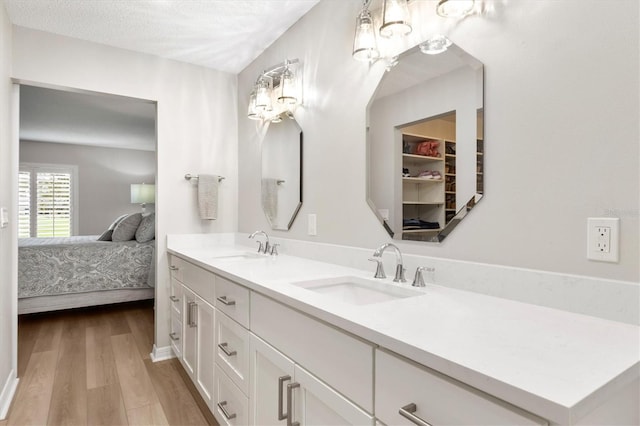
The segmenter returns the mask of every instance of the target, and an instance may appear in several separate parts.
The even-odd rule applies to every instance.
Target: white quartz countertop
[[[259,259],[215,258],[227,254],[252,252],[251,248],[241,245],[218,245],[209,249],[188,247],[168,239],[168,251],[206,269],[380,346],[388,349],[554,422],[568,424],[585,415],[640,375],[640,327],[636,326],[434,285],[424,287],[422,295],[366,305],[355,305],[291,284],[300,281],[346,276],[371,279],[376,265],[365,271],[288,255],[271,256]],[[380,281],[398,286],[389,278]]]

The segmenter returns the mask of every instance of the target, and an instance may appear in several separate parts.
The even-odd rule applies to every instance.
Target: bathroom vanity
[[[373,272],[287,255],[271,256],[255,253],[251,247],[233,242],[191,245],[184,239],[167,237],[171,275],[171,346],[219,424],[368,424],[413,424],[424,425],[459,424],[489,425],[602,424],[638,424],[639,354],[639,327],[611,321],[434,285],[418,289],[386,279],[373,279]],[[282,243],[281,253],[287,253],[286,243]]]

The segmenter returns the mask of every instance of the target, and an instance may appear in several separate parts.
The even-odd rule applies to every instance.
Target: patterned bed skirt
[[[18,275],[18,298],[82,293],[107,290],[147,288],[153,287],[155,280],[154,241],[139,243],[134,240],[123,242],[97,241],[98,236],[80,236],[67,238],[32,238],[19,240]]]

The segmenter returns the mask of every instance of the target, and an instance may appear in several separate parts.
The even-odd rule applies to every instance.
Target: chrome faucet
[[[374,258],[380,258],[386,249],[390,247],[394,249],[396,256],[396,263],[397,261],[395,276],[393,280],[395,282],[406,282],[405,276],[404,274],[405,270],[403,264],[402,255],[398,247],[391,243],[385,243],[376,249],[373,255]]]
[[[260,241],[257,241],[259,245],[258,248],[258,253],[261,253],[268,254],[270,249],[269,237],[265,231],[259,230],[261,231],[256,231],[252,233],[249,237],[251,239],[255,238],[258,235],[262,235],[267,239],[264,243]]]

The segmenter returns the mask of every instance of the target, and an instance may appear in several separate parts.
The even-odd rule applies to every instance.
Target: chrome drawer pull
[[[194,308],[198,309],[197,308],[197,303],[195,302],[189,302],[188,305],[188,323],[189,327],[193,328],[197,326],[197,323],[195,319],[197,314],[197,310],[196,309],[196,314],[194,314]]]
[[[282,420],[287,419],[288,415],[287,413],[283,413],[283,400],[282,396],[283,392],[283,382],[291,380],[291,377],[288,375],[285,376],[282,376],[278,378],[278,420]]]
[[[409,420],[413,423],[419,426],[432,426],[431,424],[424,420],[414,414],[417,411],[417,407],[415,403],[411,403],[399,409],[399,414]]]
[[[235,419],[236,415],[235,413],[231,414],[230,414],[226,411],[225,406],[227,405],[227,401],[223,401],[217,404],[217,405],[227,420]]]
[[[173,265],[172,264],[169,268],[170,270],[175,271],[179,270],[179,268]]]
[[[177,297],[172,295],[171,297],[170,295],[170,300],[174,302],[178,302],[181,300]]]
[[[180,339],[177,335],[176,337],[176,332],[173,332],[169,334],[170,339],[174,341],[178,341]]]
[[[300,387],[300,383],[291,383],[287,385],[287,426],[300,426],[299,422],[293,422],[292,420],[293,414],[292,405],[293,393],[293,389]]]
[[[218,344],[218,346],[228,357],[233,356],[237,354],[237,351],[227,349],[228,344],[226,343],[222,343]]]
[[[233,300],[227,300],[227,296],[219,296],[221,297],[217,297],[217,300],[227,306],[232,306],[236,304],[237,303]]]

